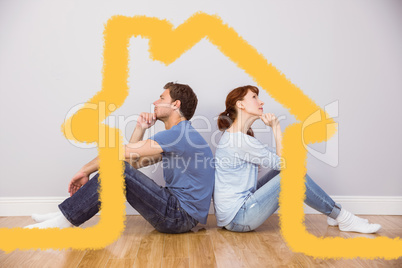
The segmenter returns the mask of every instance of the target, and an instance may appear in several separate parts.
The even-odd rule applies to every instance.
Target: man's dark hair
[[[181,104],[180,107],[180,111],[187,120],[190,120],[193,116],[195,112],[198,101],[197,97],[193,90],[188,85],[171,82],[168,82],[164,87],[164,89],[169,89],[170,95],[173,101],[180,100]]]

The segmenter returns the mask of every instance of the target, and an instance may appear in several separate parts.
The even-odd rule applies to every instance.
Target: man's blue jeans
[[[229,224],[225,226],[226,229],[237,232],[247,232],[255,229],[265,222],[278,208],[278,200],[280,189],[280,178],[279,171],[272,170],[259,179],[257,185],[257,190],[247,198],[245,202],[238,212],[233,220]],[[311,207],[324,214],[334,219],[339,215],[341,206],[333,201],[306,173],[306,198],[304,202]]]
[[[126,162],[124,162],[125,168],[124,174],[126,187],[126,197],[128,202],[132,206],[157,230],[164,233],[180,233],[187,232],[197,225],[198,221],[191,217],[185,210],[181,208],[179,201],[174,194],[171,193],[168,188],[160,186],[144,174],[136,169]],[[82,187],[72,196],[59,205],[59,208],[64,215],[73,225],[78,226],[93,217],[100,209],[100,205],[98,190],[99,184],[98,180],[99,174],[97,174]]]

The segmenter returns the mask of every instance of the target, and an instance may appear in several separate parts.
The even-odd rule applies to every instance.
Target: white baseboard
[[[346,209],[355,214],[366,215],[402,215],[402,196],[332,196],[333,200],[341,204]],[[58,206],[66,197],[0,197],[0,216],[28,216],[34,213],[46,213],[58,211]],[[126,201],[126,211],[127,215],[138,215],[138,211],[134,210]],[[315,210],[305,206],[305,214],[319,214]],[[211,202],[211,205],[209,213],[213,214],[214,210]]]

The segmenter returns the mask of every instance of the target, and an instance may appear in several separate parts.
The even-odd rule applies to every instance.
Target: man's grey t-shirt
[[[191,216],[202,224],[206,223],[215,181],[214,158],[211,150],[208,144],[200,134],[191,126],[191,122],[186,120],[180,122],[169,130],[161,131],[150,138],[158,143],[163,150],[162,156],[162,162],[164,178],[167,187],[178,199],[182,208]]]

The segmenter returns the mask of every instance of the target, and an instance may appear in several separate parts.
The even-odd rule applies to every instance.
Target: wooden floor
[[[190,233],[175,235],[157,233],[141,216],[128,216],[126,230],[120,239],[104,249],[95,251],[91,250],[83,251],[69,250],[59,251],[55,250],[39,251],[15,251],[8,254],[0,251],[0,267],[92,267],[207,267],[222,267],[226,268],[239,267],[395,267],[402,267],[402,259],[387,261],[381,259],[371,260],[354,259],[350,260],[326,260],[316,259],[289,250],[280,234],[277,215],[275,214],[254,232],[244,233],[234,233],[216,227],[216,221],[214,215],[210,215],[206,225],[198,225]],[[340,232],[337,227],[329,227],[326,223],[326,217],[322,215],[306,215],[306,225],[309,232],[318,236],[339,236],[347,238],[360,236],[371,237],[381,236],[396,237],[402,237],[402,216],[364,216],[373,222],[380,223],[384,228],[376,235],[363,235],[354,233]],[[21,227],[33,223],[31,217],[0,217],[0,227]],[[99,219],[96,217],[85,223],[84,228],[96,224]]]

